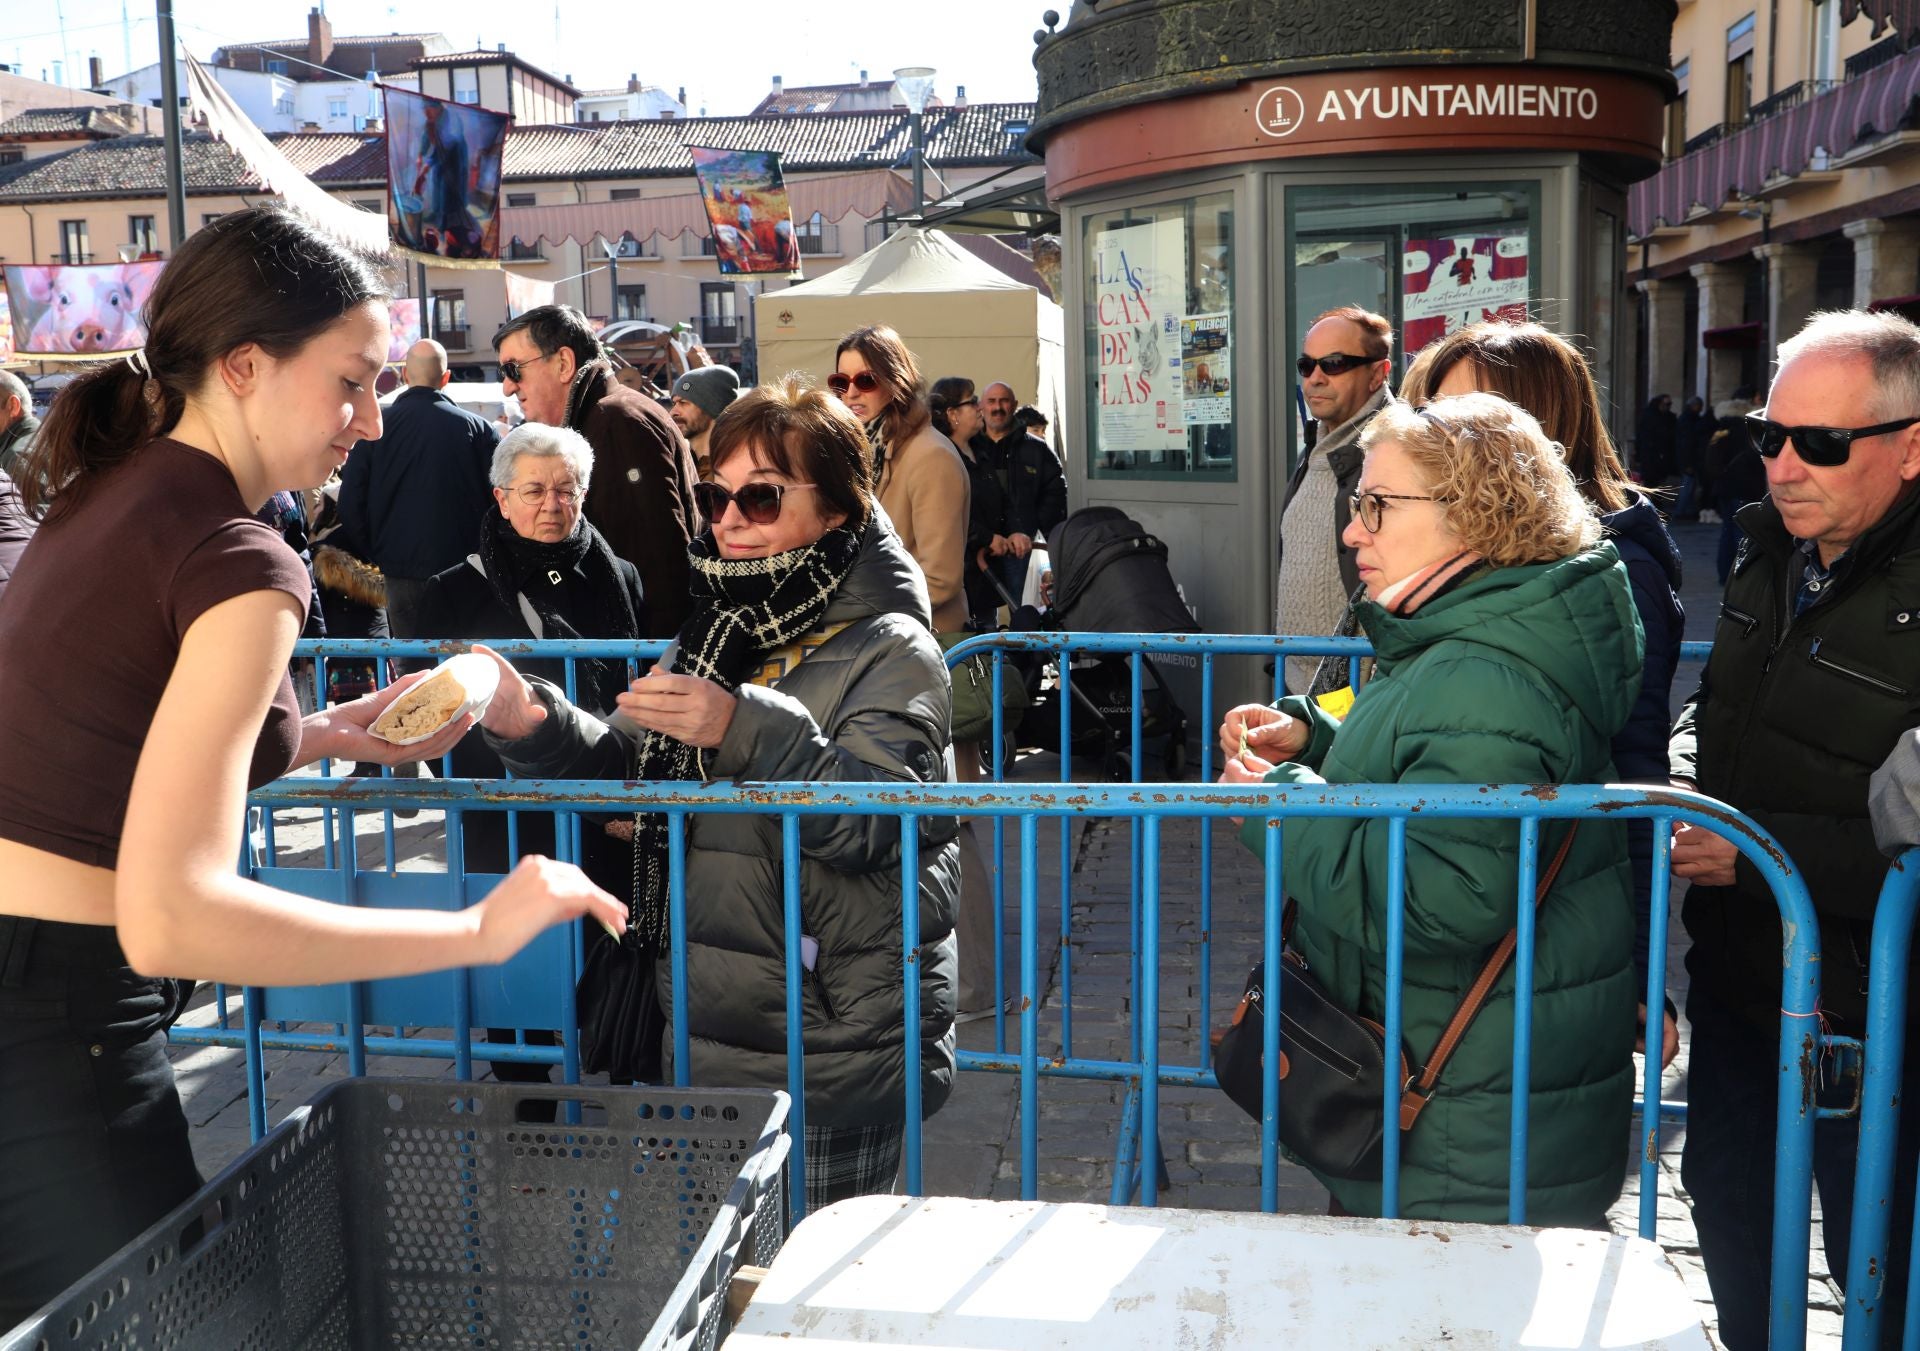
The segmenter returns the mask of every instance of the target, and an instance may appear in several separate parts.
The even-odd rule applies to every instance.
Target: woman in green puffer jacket
[[[1233,709],[1220,729],[1228,782],[1434,783],[1588,783],[1612,778],[1609,743],[1630,712],[1641,677],[1642,641],[1625,571],[1559,454],[1531,416],[1495,395],[1474,394],[1382,410],[1363,438],[1367,455],[1344,541],[1356,550],[1365,597],[1356,612],[1378,655],[1377,671],[1341,722],[1302,698]],[[1631,950],[1634,922],[1625,825],[1587,819],[1537,920],[1526,1213],[1529,1224],[1598,1226],[1619,1194],[1626,1169],[1636,1005]],[[1411,1062],[1422,1064],[1491,951],[1517,922],[1518,822],[1413,817],[1406,831],[1404,1034]],[[1509,968],[1446,1068],[1434,1097],[1402,1143],[1401,1215],[1499,1223],[1507,1218],[1515,976]],[[1312,817],[1286,823],[1284,890],[1299,906],[1292,944],[1343,1007],[1383,1019],[1388,820]],[[1380,1214],[1380,1178],[1320,1177],[1340,1207],[1357,1214]],[[1542,872],[1568,827],[1551,822],[1542,828]],[[1242,840],[1263,855],[1265,822],[1249,819]]]

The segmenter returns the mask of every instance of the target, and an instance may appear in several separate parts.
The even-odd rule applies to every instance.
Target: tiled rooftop
[[[680,119],[527,126],[514,129],[508,136],[504,177],[508,183],[622,177],[680,177],[691,173],[688,146],[779,151],[789,172],[905,165],[912,140],[906,114],[874,112],[801,117]],[[36,159],[0,172],[0,202],[25,202],[92,197],[143,197],[164,193],[164,154],[160,137],[127,134]],[[1007,103],[930,110],[927,117],[928,160],[936,166],[975,166],[1024,162],[1032,158],[1006,130],[1006,124],[1030,120],[1034,105]],[[375,187],[385,185],[385,141],[380,134],[307,133],[272,138],[293,163],[317,183],[332,187]],[[204,133],[191,133],[183,142],[187,189],[196,193],[261,191],[261,183],[225,144]]]

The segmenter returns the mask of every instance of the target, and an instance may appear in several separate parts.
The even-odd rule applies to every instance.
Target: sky
[[[816,0],[812,5],[739,0],[723,7],[699,3],[604,5],[567,0],[466,0],[458,6],[427,5],[415,0],[334,0],[325,6],[336,35],[417,32],[444,32],[457,51],[501,43],[530,63],[583,89],[623,86],[631,73],[671,91],[685,85],[693,114],[747,114],[780,75],[788,86],[856,81],[862,68],[878,77],[906,64],[935,66],[937,96],[951,103],[958,83],[972,102],[1033,100],[1032,36],[1046,8],[1069,9],[1061,0],[969,0],[959,24],[950,5],[914,0]],[[55,0],[54,4],[0,3],[0,60],[26,75],[53,80],[56,63],[65,63],[63,84],[84,87],[88,56],[100,56],[108,78],[158,60],[153,0]],[[179,41],[202,60],[223,44],[304,37],[310,0],[174,0]]]

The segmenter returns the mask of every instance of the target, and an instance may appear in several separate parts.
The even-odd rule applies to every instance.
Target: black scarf
[[[692,615],[680,631],[672,658],[674,673],[705,678],[733,693],[767,656],[817,629],[859,554],[867,526],[834,528],[810,545],[761,559],[721,560],[711,531],[690,543]],[[668,935],[668,829],[662,812],[636,814],[634,838],[634,889],[630,926],[645,945],[664,951]],[[685,780],[700,777],[699,751],[665,734],[647,731],[637,747],[635,778],[646,780]]]
[[[599,532],[581,515],[569,537],[549,544],[519,536],[495,506],[483,519],[479,552],[489,586],[507,612],[521,619],[523,596],[541,620],[542,637],[550,639],[639,639],[643,634],[614,553]],[[579,689],[625,688],[626,660],[610,658],[585,662]],[[564,616],[555,606],[550,573],[579,576],[585,585],[568,590],[575,605],[589,604],[590,612]]]

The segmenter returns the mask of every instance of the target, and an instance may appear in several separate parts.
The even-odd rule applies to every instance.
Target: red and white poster
[[[1445,237],[1407,240],[1403,261],[1402,347],[1408,359],[1433,341],[1470,324],[1494,318],[1526,320],[1530,295],[1527,232],[1523,229],[1512,234]]]

